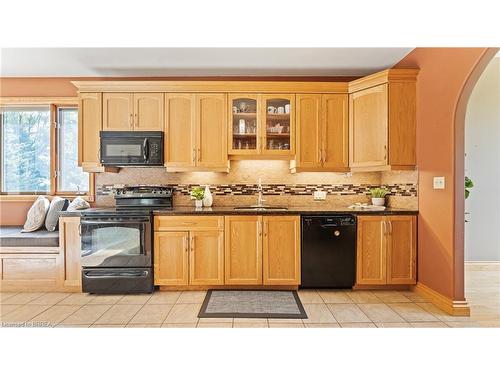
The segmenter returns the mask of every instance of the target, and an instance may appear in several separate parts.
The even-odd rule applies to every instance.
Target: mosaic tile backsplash
[[[386,185],[374,184],[352,185],[354,184],[330,185],[317,184],[297,185],[273,184],[262,184],[263,195],[313,195],[314,191],[318,190],[325,191],[329,194],[340,195],[369,195],[370,189],[381,186],[387,189],[392,196],[400,196],[417,197],[417,187],[413,184]],[[210,189],[213,195],[256,195],[258,192],[258,184],[222,184],[220,185],[210,185]],[[175,194],[179,194],[189,196],[190,192],[193,187],[200,186],[199,184],[189,184],[167,185],[154,185],[157,186],[165,186],[172,187]],[[124,184],[114,184],[112,185],[105,185],[97,186],[97,195],[113,195],[116,188],[128,186]],[[140,184],[129,184],[132,185],[142,185]]]
[[[258,179],[262,178],[263,193],[268,204],[295,206],[313,205],[337,206],[346,206],[357,202],[368,203],[370,198],[369,191],[372,187],[384,186],[391,192],[387,202],[393,207],[413,209],[418,208],[418,188],[416,171],[396,171],[347,174],[340,173],[313,172],[290,174],[288,161],[231,161],[231,171],[227,173],[199,172],[174,173],[168,172],[163,168],[122,168],[119,173],[96,173],[96,206],[114,205],[113,193],[115,188],[130,185],[147,185],[170,186],[174,188],[174,205],[192,205],[189,195],[192,186],[203,186],[208,184],[214,197],[214,205],[224,206],[254,204],[256,200]],[[327,201],[314,201],[312,196],[315,190],[327,191]]]

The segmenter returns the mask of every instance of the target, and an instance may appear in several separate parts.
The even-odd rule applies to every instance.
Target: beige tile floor
[[[310,290],[298,291],[309,319],[266,319],[198,318],[197,315],[205,296],[205,292],[156,292],[152,295],[93,296],[84,294],[64,293],[0,293],[0,318],[3,327],[17,326],[34,327],[118,327],[215,328],[327,328],[367,328],[371,327],[388,328],[413,327],[431,328],[460,327],[500,327],[500,270],[466,270],[466,295],[471,307],[471,317],[452,317],[421,297],[411,292],[403,291],[384,291]]]

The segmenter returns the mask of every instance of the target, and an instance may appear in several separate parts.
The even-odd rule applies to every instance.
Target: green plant
[[[372,198],[383,198],[389,193],[386,189],[382,188],[373,188],[375,189],[371,189],[370,192],[372,196]]]
[[[193,187],[191,191],[190,196],[194,199],[198,200],[202,200],[204,197],[204,189],[200,187]]]
[[[465,176],[465,199],[467,199],[469,197],[470,193],[470,189],[474,187],[474,185],[472,181],[469,177]]]

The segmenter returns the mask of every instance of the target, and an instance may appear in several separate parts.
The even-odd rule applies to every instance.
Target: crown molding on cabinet
[[[178,92],[200,92],[207,93],[211,92],[232,93],[342,93],[348,93],[348,82],[298,82],[292,81],[288,82],[280,81],[227,81],[71,81],[72,84],[77,87],[79,92]]]
[[[419,69],[388,69],[383,71],[364,77],[355,80],[348,83],[348,93],[354,93],[361,90],[389,82],[416,82]]]

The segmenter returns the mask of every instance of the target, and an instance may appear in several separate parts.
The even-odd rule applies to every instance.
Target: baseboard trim
[[[428,299],[432,303],[449,314],[453,316],[470,316],[470,309],[467,300],[460,301],[456,301],[449,298],[423,284],[419,282],[416,285],[411,287],[411,290],[420,295]]]
[[[473,271],[495,271],[500,270],[500,261],[466,261],[464,262],[465,268],[466,270]]]

